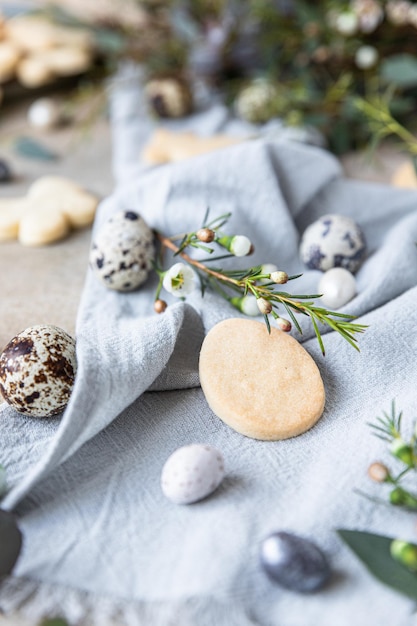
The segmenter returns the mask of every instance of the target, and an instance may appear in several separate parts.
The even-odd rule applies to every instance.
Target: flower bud
[[[395,560],[400,562],[406,567],[413,572],[417,572],[417,545],[398,539],[394,539],[390,545],[390,551],[391,555]]]
[[[257,299],[252,295],[247,295],[242,297],[234,297],[230,299],[230,303],[234,306],[240,311],[246,315],[255,317],[259,315],[259,310],[257,304]]]
[[[272,310],[272,303],[264,298],[260,297],[261,298],[257,298],[257,305],[260,312],[264,315],[268,315]]]
[[[154,311],[159,314],[164,312],[166,309],[168,305],[167,305],[166,301],[165,301],[161,299],[157,299],[154,303]]]
[[[381,483],[386,482],[390,475],[388,468],[383,464],[379,462],[374,462],[369,466],[368,471],[368,475],[373,481]]]
[[[391,492],[389,498],[392,505],[399,506],[405,506],[412,509],[417,510],[417,498],[415,497],[407,491],[400,487],[395,487]]]
[[[206,228],[200,228],[196,233],[197,238],[202,242],[206,243],[210,243],[214,241],[215,237],[215,233],[212,229]]]
[[[233,236],[227,236],[221,237],[216,240],[218,244],[225,248],[235,256],[239,257],[248,255],[250,253],[252,245],[250,241],[246,236],[240,235]]]
[[[282,271],[276,271],[272,273],[271,274],[271,281],[272,281],[277,284],[285,284],[288,280],[288,275],[286,272]]]
[[[291,330],[292,326],[290,321],[284,318],[279,317],[276,319],[276,323],[279,329],[285,332],[289,332]]]
[[[414,467],[415,459],[412,447],[404,442],[399,436],[393,440],[390,449],[392,455],[400,460],[405,464],[410,467]]]

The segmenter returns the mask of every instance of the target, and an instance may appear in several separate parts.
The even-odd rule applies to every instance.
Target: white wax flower
[[[358,29],[359,20],[357,15],[352,11],[344,11],[336,16],[334,19],[334,26],[337,31],[341,34],[346,36],[350,36],[356,33]]]
[[[407,0],[390,0],[387,4],[385,8],[388,21],[397,26],[401,26],[407,24],[409,20],[409,14],[412,7],[412,3]]]
[[[384,11],[378,0],[351,0],[351,8],[358,18],[359,28],[363,33],[371,33],[377,28],[384,18]]]
[[[163,281],[163,287],[174,296],[179,298],[187,296],[195,289],[196,283],[196,275],[190,266],[180,262],[173,265],[165,274]]]
[[[256,297],[252,295],[247,295],[242,298],[240,304],[240,309],[245,315],[252,316],[259,316],[260,312],[258,306]]]
[[[261,270],[260,270],[262,274],[272,274],[272,273],[277,271],[278,269],[278,267],[274,264],[270,263],[266,263],[262,265],[261,266]]]
[[[356,52],[355,57],[355,63],[359,69],[369,69],[377,63],[378,59],[378,52],[375,47],[366,45],[359,48]]]
[[[230,251],[233,255],[238,257],[245,256],[249,253],[252,244],[248,237],[241,235],[237,235],[232,238],[230,246]]]
[[[278,267],[275,265],[271,263],[266,263],[261,266],[261,268],[260,273],[265,274],[271,274],[277,271]],[[271,282],[271,279],[261,279],[258,284],[265,284]]]
[[[417,28],[417,5],[412,5],[414,6],[411,6],[408,12],[408,23],[413,26]]]

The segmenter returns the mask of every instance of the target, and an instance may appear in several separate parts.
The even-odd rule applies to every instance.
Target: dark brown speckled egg
[[[33,417],[48,417],[61,413],[65,408],[72,392],[76,371],[76,361],[75,340],[62,329],[52,325],[36,325],[26,329],[14,337],[8,344],[0,355],[0,390],[6,402],[18,412]]]

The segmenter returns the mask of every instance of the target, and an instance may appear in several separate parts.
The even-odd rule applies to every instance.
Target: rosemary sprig
[[[277,290],[277,285],[299,278],[300,275],[289,276],[284,272],[264,273],[261,265],[241,270],[228,270],[210,267],[206,264],[210,259],[199,260],[189,256],[185,250],[188,247],[200,247],[201,230],[178,237],[167,237],[159,233],[157,235],[162,248],[167,248],[180,257],[198,273],[203,290],[209,284],[215,288],[218,293],[232,304],[242,310],[242,299],[248,296],[254,296],[260,315],[262,313],[269,333],[271,331],[269,316],[272,316],[283,330],[291,330],[291,323],[287,320],[281,318],[278,312],[281,306],[286,311],[297,330],[302,334],[302,329],[294,314],[300,314],[308,316],[312,321],[313,326],[322,354],[326,354],[319,325],[324,325],[339,333],[348,343],[358,350],[357,339],[356,335],[362,333],[366,329],[366,325],[353,323],[354,316],[330,311],[314,303],[314,299],[321,296],[318,294],[302,295],[292,295],[284,291]],[[202,240],[217,241],[217,235],[216,230],[227,221],[229,214],[207,223],[206,213],[203,230],[213,233]],[[181,238],[179,245],[174,242]],[[236,294],[231,296],[230,291]],[[241,297],[236,297],[237,292]]]
[[[366,119],[374,140],[375,145],[388,136],[396,136],[404,145],[411,156],[417,157],[417,138],[393,117],[389,107],[389,95],[380,95],[367,99],[357,97],[354,102],[356,107],[363,115]]]
[[[383,417],[377,417],[375,422],[368,424],[374,432],[375,436],[387,443],[391,456],[401,463],[401,469],[395,473],[384,464],[380,462],[373,462],[368,470],[369,477],[376,482],[390,485],[389,503],[413,511],[417,511],[417,494],[410,492],[404,485],[404,478],[411,472],[417,472],[417,430],[415,422],[412,435],[408,440],[404,438],[402,431],[402,412],[397,412],[393,400],[390,414],[383,412]]]

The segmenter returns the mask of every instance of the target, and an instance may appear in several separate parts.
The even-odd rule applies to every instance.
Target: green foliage
[[[391,547],[396,538],[365,532],[352,530],[340,529],[337,532],[340,537],[365,565],[372,575],[376,577],[379,581],[397,591],[417,601],[417,575],[409,569],[401,562],[393,558],[391,551]],[[417,548],[416,544],[407,544],[416,550]]]
[[[389,454],[396,464],[400,464],[398,471],[389,470],[385,465],[377,464],[386,470],[386,476],[383,481],[375,477],[372,469],[376,464],[372,464],[369,471],[370,477],[379,482],[385,483],[389,490],[388,497],[388,502],[397,507],[412,511],[417,511],[417,494],[410,492],[405,483],[412,473],[417,474],[417,432],[416,423],[413,424],[411,435],[407,437],[403,432],[403,413],[396,411],[395,405],[393,401],[390,413],[384,412],[382,417],[377,417],[374,422],[369,424],[376,436],[387,444]]]
[[[211,262],[216,261],[225,256],[196,260],[186,253],[187,248],[199,248],[210,254],[214,249],[201,244],[200,230],[168,238],[158,233],[158,238],[161,244],[161,259],[163,249],[167,248],[194,268],[199,277],[203,292],[207,287],[211,287],[231,304],[243,312],[242,301],[248,294],[254,297],[259,308],[259,314],[263,313],[268,332],[271,330],[269,315],[280,323],[284,323],[288,332],[291,328],[291,322],[280,317],[279,310],[285,310],[296,329],[302,334],[301,327],[294,314],[301,314],[310,318],[323,356],[325,351],[321,334],[320,325],[328,326],[332,330],[336,332],[358,351],[357,335],[364,332],[367,326],[355,323],[353,316],[328,310],[315,304],[314,299],[319,298],[319,294],[291,294],[276,288],[285,282],[297,279],[300,275],[289,276],[284,272],[278,272],[285,275],[285,279],[274,283],[274,273],[264,273],[262,264],[243,269],[226,269],[207,265]],[[215,245],[222,244],[222,239],[235,239],[234,235],[226,236],[220,230],[228,221],[230,213],[222,215],[209,221],[209,215],[207,210],[202,227],[211,229],[213,237],[210,241]],[[163,267],[154,267],[160,278],[155,297],[155,301],[159,300],[164,273]],[[262,309],[265,304],[268,310]]]
[[[14,142],[14,151],[21,156],[31,159],[46,161],[52,161],[57,159],[58,155],[42,144],[39,141],[27,136],[18,136]]]
[[[404,53],[406,54],[400,54],[392,55],[381,62],[380,69],[381,76],[388,84],[392,84],[405,89],[417,86],[417,58],[410,54]]]

